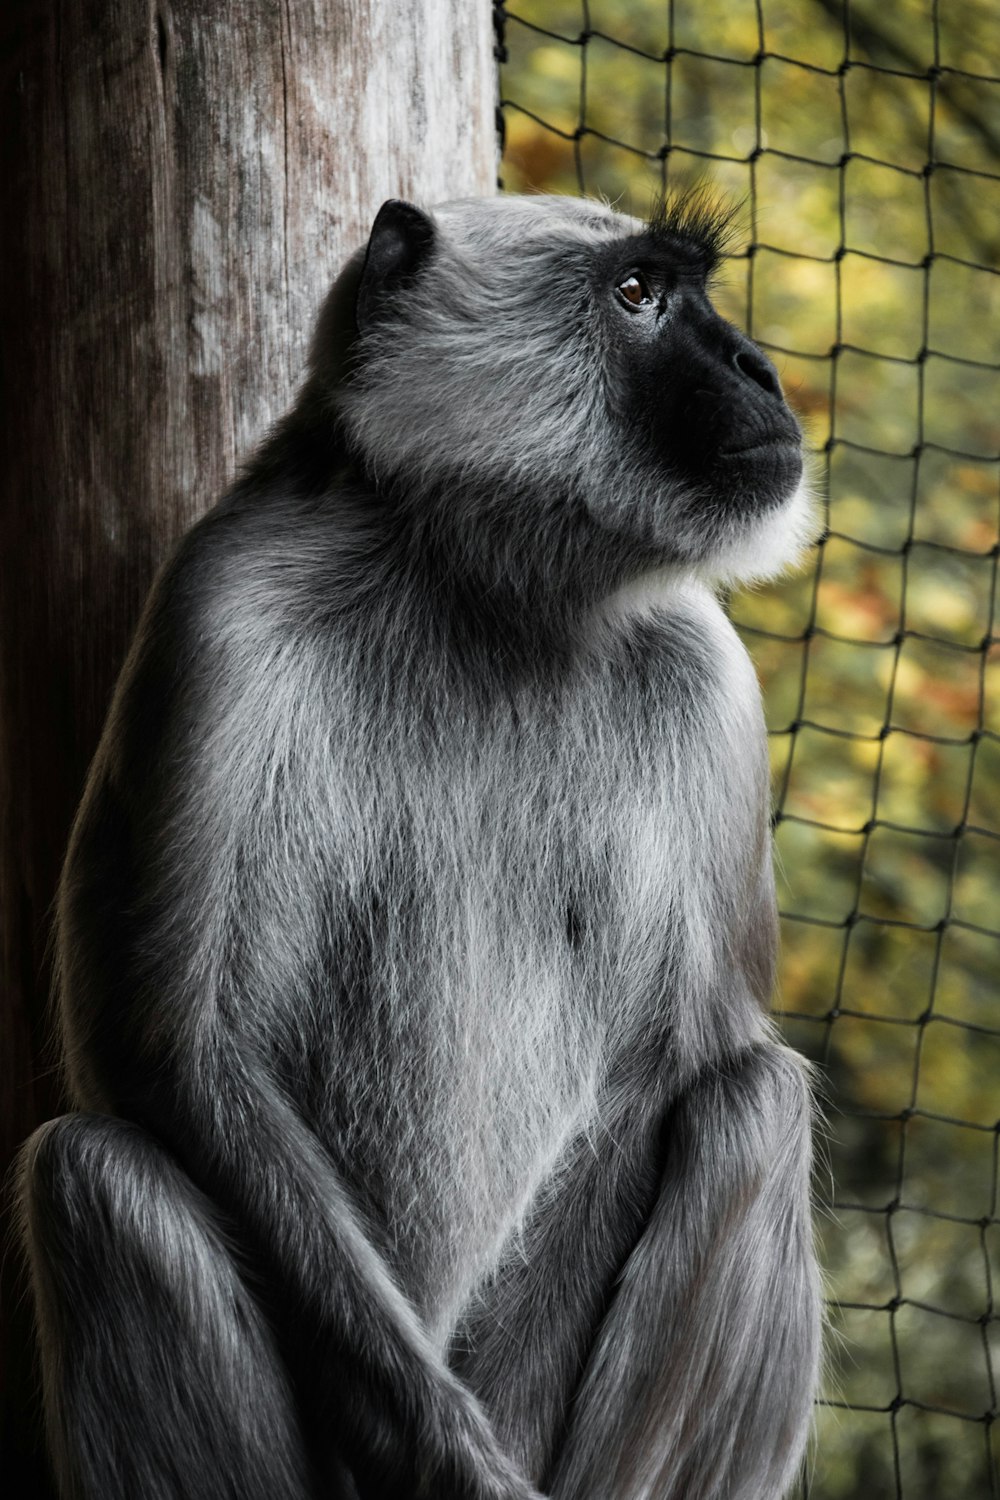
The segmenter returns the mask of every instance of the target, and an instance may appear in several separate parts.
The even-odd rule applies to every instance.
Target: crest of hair
[[[703,251],[711,270],[715,270],[724,258],[732,253],[739,239],[739,223],[744,205],[742,201],[718,194],[704,184],[697,184],[656,198],[647,221],[648,232],[653,236],[673,240],[680,238],[695,242]]]

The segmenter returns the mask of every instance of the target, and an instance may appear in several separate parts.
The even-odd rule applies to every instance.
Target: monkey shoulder
[[[703,984],[716,996],[727,993],[735,969],[740,969],[756,1002],[766,1001],[772,983],[774,906],[770,856],[768,753],[760,691],[750,658],[713,592],[700,584],[655,578],[612,600],[602,616],[601,657],[605,664],[604,718],[609,725],[607,775],[596,783],[594,802],[601,818],[602,786],[621,785],[610,827],[618,849],[619,883],[632,918],[645,908],[651,934],[674,928],[670,964],[687,973],[691,994]],[[687,1012],[702,1028],[690,1046],[694,1057],[708,1044],[703,1020],[712,1013],[723,1035],[734,1022],[729,1000],[719,1010],[715,1000]],[[629,768],[625,777],[615,777],[616,764]],[[752,1006],[745,1024],[753,1029]]]
[[[350,572],[335,532],[310,503],[290,501],[254,508],[248,496],[210,511],[180,542],[154,582],[119,681],[79,812],[64,869],[57,918],[63,1021],[79,1099],[122,1098],[138,1047],[159,1056],[160,1044],[146,1040],[146,1028],[171,1026],[196,1001],[183,976],[203,972],[205,994],[216,981],[213,956],[231,952],[237,916],[250,948],[266,953],[272,969],[303,970],[302,990],[313,982],[324,935],[324,908],[338,879],[333,863],[347,827],[331,743],[347,740],[336,724],[344,711],[326,643],[338,635],[328,616],[336,607],[338,573]],[[90,1078],[98,1052],[119,1083],[98,1085]],[[158,995],[156,1014],[134,999],[148,989]],[[264,1015],[267,987],[259,974],[252,989]],[[98,1032],[119,1037],[113,1048],[93,1041]]]
[[[113,701],[101,759],[127,766],[133,774],[152,775],[156,766],[180,768],[190,758],[216,758],[227,749],[242,757],[278,723],[293,723],[309,704],[321,655],[329,671],[335,665],[327,646],[336,637],[335,618],[354,570],[348,530],[324,513],[322,499],[276,495],[261,496],[239,489],[203,517],[181,540],[154,581]]]
[[[336,665],[325,643],[337,636],[329,620],[340,595],[336,576],[349,571],[337,527],[324,522],[315,501],[236,492],[201,519],[181,540],[155,579],[120,677],[88,782],[67,869],[69,885],[91,886],[108,863],[110,850],[128,847],[131,879],[156,885],[159,906],[206,881],[206,872],[234,861],[237,843],[245,850],[262,846],[265,819],[278,826],[299,781],[309,788],[309,768],[331,736],[330,718],[344,698],[335,688]]]

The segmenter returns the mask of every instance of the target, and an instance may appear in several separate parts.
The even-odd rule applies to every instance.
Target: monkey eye
[[[653,299],[644,277],[639,272],[633,272],[624,279],[616,288],[619,297],[630,307],[636,309],[651,303]]]

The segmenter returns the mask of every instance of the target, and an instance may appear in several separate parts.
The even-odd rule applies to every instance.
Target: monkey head
[[[504,527],[509,549],[559,550],[571,530],[577,546],[640,567],[674,565],[724,582],[771,576],[793,560],[816,531],[803,483],[801,434],[767,355],[714,310],[705,288],[722,252],[727,216],[690,197],[660,206],[648,222],[634,220],[593,201],[548,196],[508,197],[447,203],[429,213],[394,199],[380,209],[366,249],[355,256],[336,287],[314,350],[313,379],[326,382],[351,449],[380,486],[458,535]]]

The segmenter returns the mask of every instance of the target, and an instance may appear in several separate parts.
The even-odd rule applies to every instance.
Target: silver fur
[[[779,571],[811,536],[812,518],[802,487],[750,514],[723,508],[633,444],[606,380],[617,313],[595,313],[583,267],[642,228],[593,202],[506,198],[435,209],[433,252],[344,347],[345,298],[370,271],[353,262],[322,323],[302,400],[233,491],[186,539],[156,584],[114,701],[73,836],[58,904],[59,1011],[76,1113],[43,1127],[25,1148],[23,1194],[53,1459],[67,1500],[297,1500],[320,1495],[500,1500],[769,1500],[787,1492],[807,1441],[820,1341],[809,1210],[810,1110],[805,1065],[777,1042],[767,1018],[775,933],[764,728],[754,671],[715,597],[715,583]]]

